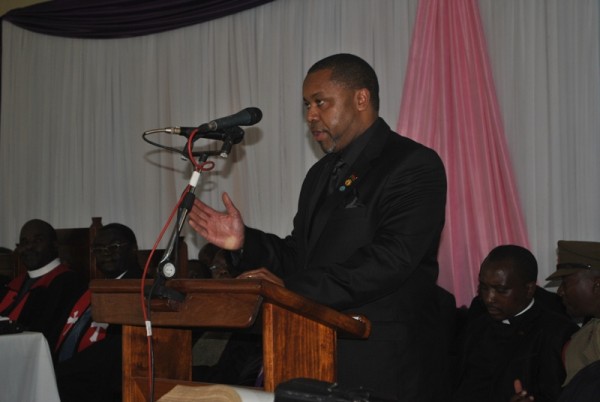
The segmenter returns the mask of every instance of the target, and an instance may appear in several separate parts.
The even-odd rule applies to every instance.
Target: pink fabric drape
[[[501,244],[517,244],[527,248],[529,244],[503,128],[478,7],[477,0],[420,0],[413,35],[397,131],[436,150],[444,161],[448,178],[448,197],[445,226],[439,253],[440,272],[439,284],[454,294],[458,305],[468,305],[475,294],[480,263],[492,248]]]

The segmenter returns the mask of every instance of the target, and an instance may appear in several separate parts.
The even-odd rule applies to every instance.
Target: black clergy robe
[[[457,369],[456,388],[453,401],[458,402],[480,401],[493,402],[508,402],[514,394],[513,380],[520,379],[528,394],[534,396],[536,402],[557,401],[565,375],[562,359],[562,351],[565,344],[578,327],[566,317],[541,307],[537,302],[532,307],[521,315],[511,318],[507,324],[493,320],[487,313],[477,318],[469,324],[462,338],[462,345],[459,350],[460,362]]]

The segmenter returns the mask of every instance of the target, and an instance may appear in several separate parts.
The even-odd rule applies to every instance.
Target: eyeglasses
[[[123,247],[125,247],[129,245],[129,243],[113,243],[106,246],[92,246],[91,251],[93,252],[92,253],[100,255],[101,254],[108,255],[113,254],[117,252]]]

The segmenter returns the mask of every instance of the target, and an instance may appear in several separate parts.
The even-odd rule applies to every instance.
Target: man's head
[[[492,318],[499,321],[513,317],[525,309],[531,301],[535,292],[537,275],[537,261],[530,251],[522,247],[514,245],[502,245],[493,249],[481,264],[479,276],[479,294],[489,313]]]
[[[201,266],[206,269],[211,273],[211,277],[215,279],[231,278],[232,277],[229,265],[226,256],[226,251],[211,243],[207,243],[199,252],[198,257]]]
[[[17,246],[17,251],[21,260],[29,271],[39,269],[58,257],[58,253],[57,234],[53,227],[47,222],[38,219],[34,219],[25,223],[20,232],[19,243]]]
[[[557,252],[557,270],[546,280],[562,280],[557,292],[570,315],[578,318],[594,316],[600,318],[600,243],[583,241],[559,241]]]
[[[303,96],[306,109],[306,118],[314,138],[326,153],[338,152],[344,148],[374,123],[378,115],[379,105],[379,86],[376,74],[371,66],[364,60],[354,55],[348,54],[336,54],[323,59],[316,63],[310,68],[304,81],[303,90]]]
[[[99,229],[92,245],[92,251],[96,259],[97,268],[108,278],[115,278],[138,264],[137,255],[138,246],[135,234],[129,227],[118,223],[111,223]]]

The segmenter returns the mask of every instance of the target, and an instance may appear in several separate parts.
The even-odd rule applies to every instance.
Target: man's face
[[[28,270],[35,270],[44,266],[57,257],[57,245],[50,237],[46,228],[34,222],[29,222],[23,226],[20,235],[19,242],[17,249],[20,258]]]
[[[482,266],[479,276],[479,294],[486,307],[488,312],[493,319],[499,321],[513,317],[527,307],[531,301],[535,290],[535,282],[526,283],[515,273],[512,267],[499,263],[487,263]]]
[[[581,318],[593,315],[591,307],[595,304],[594,288],[596,281],[589,271],[582,270],[582,271],[563,277],[557,293],[561,298],[567,310],[568,314],[575,318]]]
[[[97,268],[108,278],[115,278],[127,270],[135,257],[135,251],[131,248],[135,246],[128,243],[121,234],[113,230],[99,231],[93,243],[92,250],[96,260]]]
[[[337,152],[343,149],[364,131],[358,116],[357,101],[357,91],[350,89],[330,80],[331,70],[320,70],[307,75],[304,81],[303,90],[303,95],[306,112],[306,118],[313,137],[319,144],[324,152],[328,153]]]

